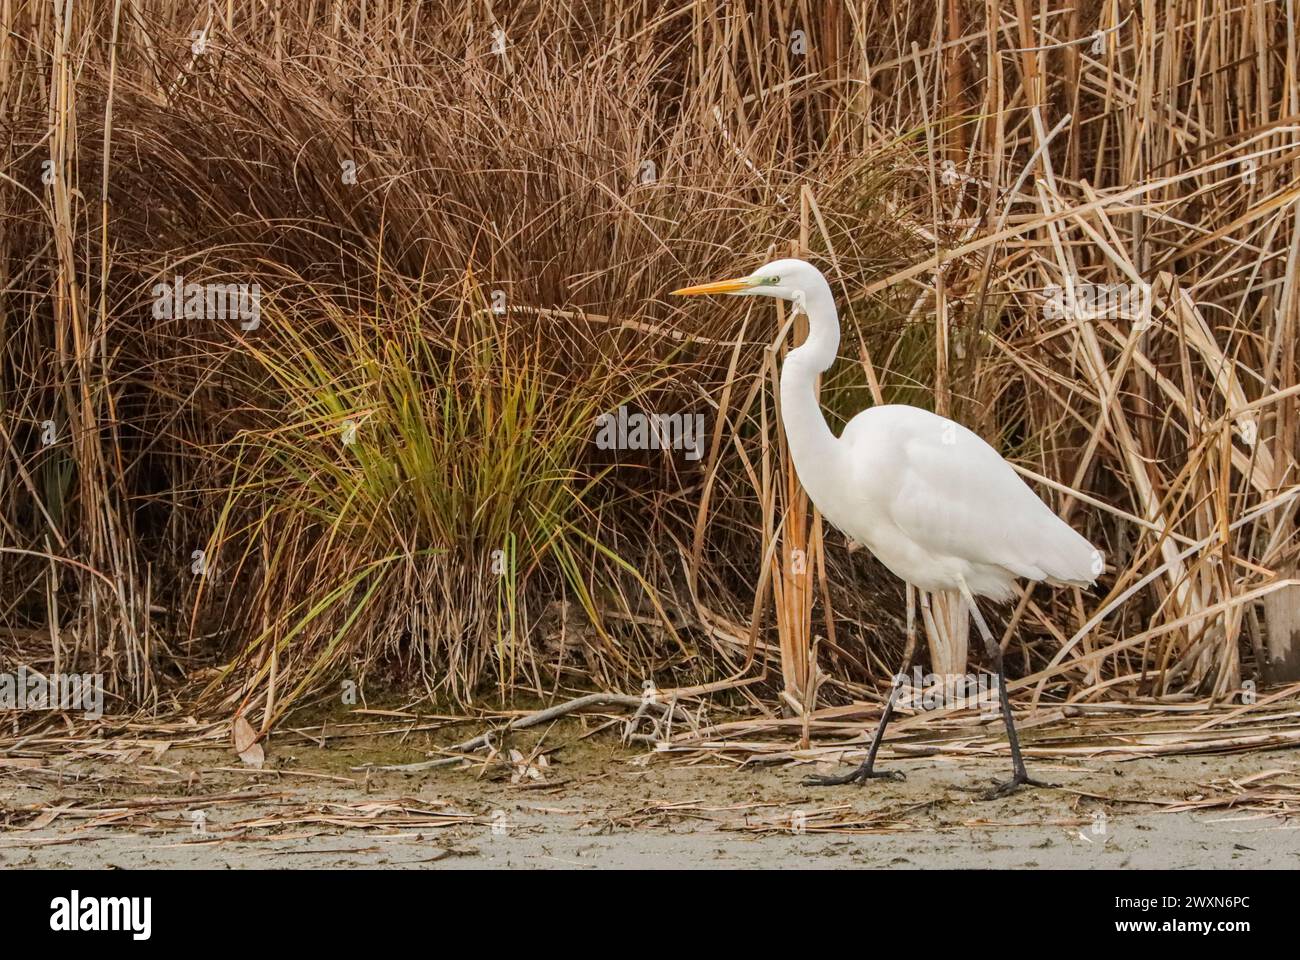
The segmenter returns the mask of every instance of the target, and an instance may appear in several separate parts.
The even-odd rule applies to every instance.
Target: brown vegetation
[[[782,317],[765,301],[683,309],[663,295],[686,282],[733,275],[795,250],[820,264],[837,288],[846,338],[822,397],[836,423],[879,398],[932,407],[970,424],[1020,467],[1056,482],[1038,491],[1107,554],[1109,570],[1094,594],[1040,589],[1008,611],[1009,665],[1051,699],[1234,693],[1290,644],[1261,614],[1294,608],[1298,271],[1300,256],[1300,87],[1291,6],[1267,2],[1084,3],[1060,11],[1017,0],[987,2],[471,4],[318,0],[210,5],[0,2],[0,652],[47,669],[103,670],[121,703],[167,706],[180,689],[256,709],[264,724],[326,681],[381,673],[465,700],[491,692],[703,684],[783,673],[790,709],[843,698],[883,683],[901,657],[902,586],[803,511],[783,455],[772,389]],[[592,443],[595,416],[619,407],[706,415],[708,443],[699,462],[672,452],[603,452]],[[261,321],[155,316],[155,284],[257,283]],[[1141,301],[1095,303],[1095,290],[1145,290]],[[1274,671],[1295,678],[1300,654]]]

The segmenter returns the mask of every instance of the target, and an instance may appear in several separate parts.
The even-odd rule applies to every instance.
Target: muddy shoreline
[[[148,868],[152,867],[473,869],[508,868],[861,868],[1300,868],[1300,819],[1228,805],[1165,813],[1170,803],[1194,803],[1223,785],[1271,774],[1293,785],[1300,779],[1300,756],[1293,750],[1084,762],[1039,762],[1033,771],[1061,786],[987,802],[978,795],[992,779],[1006,776],[1002,759],[890,758],[887,763],[907,774],[905,782],[879,780],[862,787],[810,788],[799,782],[812,765],[742,768],[734,764],[627,747],[616,735],[573,720],[511,743],[515,758],[412,773],[375,772],[371,767],[416,761],[429,755],[422,738],[273,741],[264,770],[247,769],[222,746],[174,748],[124,761],[82,761],[64,768],[3,767],[5,829],[0,834],[0,867]]]

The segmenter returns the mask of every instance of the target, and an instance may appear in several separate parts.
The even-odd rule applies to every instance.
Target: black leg
[[[1021,752],[1009,702],[1001,647],[985,623],[973,597],[963,583],[962,591],[984,642],[987,655],[996,671],[1001,711],[1009,741],[1013,768],[1012,779],[1002,782],[996,782],[992,789],[983,794],[982,799],[994,799],[1009,795],[1023,786],[1053,787],[1058,785],[1035,780],[1029,777]]]
[[[905,777],[900,771],[889,771],[879,772],[874,770],[874,762],[885,731],[904,680],[904,675],[900,673],[895,677],[892,689],[883,711],[881,719],[877,727],[866,758],[860,766],[846,774],[838,776],[811,775],[803,780],[803,785],[834,786],[852,783],[864,784],[868,779],[881,778],[904,781]]]

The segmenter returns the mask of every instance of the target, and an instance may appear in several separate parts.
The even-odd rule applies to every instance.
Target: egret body
[[[999,795],[1034,782],[1026,773],[1007,699],[1001,649],[982,617],[974,598],[983,596],[1000,602],[1014,597],[1016,579],[1080,586],[1090,585],[1101,571],[1100,555],[1089,542],[1053,513],[990,445],[962,425],[920,408],[897,404],[877,406],[855,415],[837,438],[825,420],[816,395],[815,379],[835,362],[840,339],[839,322],[831,288],[819,269],[799,259],[783,259],[767,264],[748,277],[674,290],[675,295],[725,294],[766,296],[786,300],[808,317],[808,335],[804,343],[787,354],[780,376],[781,417],[790,454],[801,484],[824,518],[854,541],[867,547],[890,571],[925,594],[951,590],[964,598],[997,673],[1001,708],[1011,747],[1014,777],[994,790]],[[813,784],[831,785],[890,775],[874,771],[875,756],[900,688],[896,681],[864,764],[846,776],[810,778]]]

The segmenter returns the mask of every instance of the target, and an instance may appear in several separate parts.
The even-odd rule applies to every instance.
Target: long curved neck
[[[781,413],[788,445],[796,470],[804,487],[816,503],[820,477],[831,477],[833,471],[827,469],[838,452],[838,442],[825,420],[815,392],[816,377],[830,368],[836,358],[840,337],[838,318],[832,294],[828,285],[806,294],[805,307],[809,324],[809,334],[804,343],[789,353],[782,368],[780,380]]]

